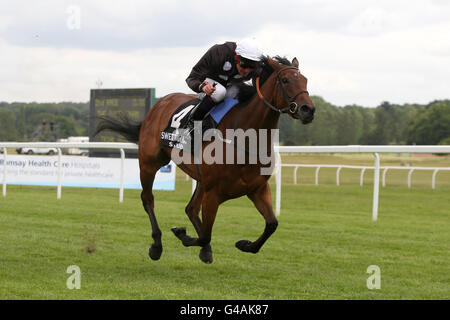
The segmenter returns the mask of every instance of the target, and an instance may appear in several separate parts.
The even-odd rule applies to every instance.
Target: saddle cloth
[[[178,107],[169,120],[168,126],[161,133],[161,144],[165,146],[191,152],[193,155],[193,149],[194,143],[190,143],[189,139],[193,141],[194,130],[187,136],[187,130],[182,130],[186,128],[192,110],[200,103],[200,99],[196,98],[185,103]],[[207,114],[202,123],[202,138],[204,132],[209,129],[215,129],[226,114],[238,103],[237,99],[226,97],[224,101],[212,108],[210,112]]]

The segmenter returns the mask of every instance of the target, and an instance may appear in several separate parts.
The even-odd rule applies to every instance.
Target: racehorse
[[[256,241],[242,240],[236,242],[236,247],[245,252],[257,253],[278,226],[278,222],[273,212],[271,194],[268,182],[270,175],[261,174],[262,163],[226,164],[212,164],[191,162],[178,164],[179,168],[197,181],[197,186],[185,210],[199,237],[190,237],[184,228],[172,228],[172,232],[179,238],[184,246],[201,246],[199,258],[206,263],[214,261],[210,244],[213,225],[219,205],[227,200],[247,195],[264,219],[266,224],[263,233]],[[239,103],[229,111],[218,125],[217,129],[224,133],[227,128],[266,130],[277,129],[280,115],[284,113],[306,124],[313,120],[315,108],[307,90],[307,80],[298,69],[299,62],[295,57],[291,62],[284,58],[277,56],[273,58],[264,57],[262,66],[254,85],[256,92],[244,103]],[[161,233],[155,214],[152,188],[156,172],[171,160],[172,149],[161,145],[160,140],[161,133],[167,125],[173,114],[181,104],[191,100],[195,96],[179,93],[174,93],[161,98],[148,113],[142,123],[134,123],[126,118],[119,119],[103,118],[99,121],[96,133],[106,129],[120,133],[129,141],[138,143],[138,154],[142,189],[141,197],[144,209],[149,216],[154,243],[149,248],[150,259],[158,260],[163,252]],[[211,142],[203,142],[203,150]],[[273,147],[273,138],[268,143]],[[199,219],[200,208],[203,215]],[[248,157],[251,151],[245,150]]]

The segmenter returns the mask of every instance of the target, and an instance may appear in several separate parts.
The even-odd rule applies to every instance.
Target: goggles
[[[236,54],[236,59],[238,64],[239,64],[241,68],[248,69],[248,68],[253,69],[254,69],[258,66],[258,62],[256,61],[251,60],[241,57],[237,55]]]

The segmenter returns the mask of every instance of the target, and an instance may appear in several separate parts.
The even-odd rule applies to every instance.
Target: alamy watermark
[[[260,175],[272,175],[275,164],[275,159],[273,146],[278,145],[279,139],[279,129],[225,129],[225,138],[219,129],[207,129],[202,136],[201,121],[195,121],[193,139],[190,139],[188,132],[184,129],[178,129],[174,134],[161,133],[161,138],[172,140],[174,148],[171,153],[172,160],[177,164],[222,164],[257,165],[261,166]],[[183,152],[182,149],[187,150],[193,150],[193,158],[190,152]],[[203,148],[203,142],[209,143]],[[183,145],[183,149],[178,148],[180,144]]]
[[[66,10],[66,14],[68,14],[68,16],[66,20],[66,25],[69,30],[80,30],[81,28],[81,8],[77,5],[69,5]]]
[[[377,289],[381,289],[381,270],[379,266],[375,265],[370,265],[367,269],[367,273],[371,275],[367,278],[366,284],[368,289],[370,290]]]
[[[66,269],[66,273],[71,274],[68,278],[67,277],[66,284],[67,288],[71,290],[74,289],[80,289],[81,287],[81,270],[79,266],[75,265],[71,265]]]
[[[76,289],[81,289],[81,270],[79,266],[75,265],[72,265],[66,268],[66,273],[70,274],[66,281],[67,288],[71,290]],[[377,289],[381,289],[381,270],[379,266],[375,265],[371,265],[367,268],[366,273],[371,275],[367,279],[366,284],[368,289],[371,290]]]

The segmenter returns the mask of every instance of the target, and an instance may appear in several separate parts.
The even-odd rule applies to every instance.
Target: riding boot
[[[194,109],[191,113],[187,124],[187,128],[188,132],[191,132],[194,127],[194,121],[202,121],[206,114],[215,106],[215,102],[209,96],[205,96],[202,100]]]

